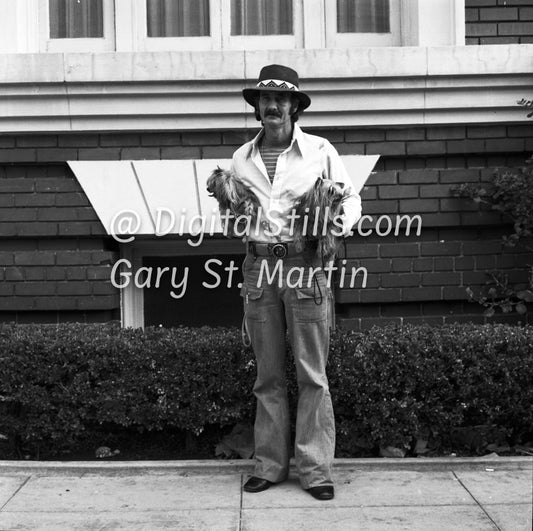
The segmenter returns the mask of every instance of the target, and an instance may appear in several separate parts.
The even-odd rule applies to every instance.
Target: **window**
[[[382,46],[393,46],[401,44],[400,20],[400,0],[329,0],[330,9],[326,11],[326,47]]]
[[[40,35],[40,49],[46,51],[70,51],[74,52],[89,51],[108,51],[114,49],[114,0],[40,0],[39,5]]]
[[[135,30],[132,40],[135,47],[143,51],[186,50],[203,50],[220,49],[221,45],[220,28],[220,0],[131,0]]]
[[[337,33],[389,33],[390,29],[389,8],[389,0],[358,0],[357,2],[353,0],[337,0]]]
[[[209,0],[146,0],[147,33],[147,37],[151,38],[166,37],[185,37],[210,36]]]
[[[303,47],[303,0],[220,0],[222,7],[220,19],[222,34],[222,49],[276,49],[299,48]]]
[[[145,245],[146,255],[142,255],[142,266],[153,272],[165,269],[176,272],[174,285],[184,282],[178,289],[171,284],[171,275],[162,275],[160,284],[156,287],[154,283],[144,288],[142,294],[142,321],[139,325],[174,327],[181,325],[195,327],[207,325],[212,326],[229,326],[240,327],[242,323],[242,300],[238,286],[242,281],[241,267],[245,256],[242,244],[233,252],[225,250],[221,253],[214,253],[207,242],[201,247],[203,255],[171,255],[153,256],[150,249]],[[232,275],[230,287],[225,270],[232,262],[236,269]],[[221,280],[217,287],[213,287],[217,280],[208,269],[220,276]],[[177,244],[175,242],[167,246],[166,253]],[[187,271],[186,286],[184,280],[184,271]]]
[[[464,44],[464,0],[439,0],[431,3],[411,0],[22,0],[9,3],[9,12],[5,14],[3,43],[6,50],[27,52],[42,51],[60,52],[143,51],[247,50],[342,48],[377,46]],[[27,34],[20,36],[20,27],[25,27]],[[40,7],[37,11],[33,9],[33,2]]]
[[[130,244],[121,244],[121,259],[127,259],[132,268],[126,269],[134,273],[142,267],[152,268],[153,273],[151,286],[140,288],[132,280],[121,291],[121,316],[122,326],[129,327],[162,326],[201,326],[209,323],[212,326],[240,326],[242,321],[242,301],[238,283],[242,281],[241,266],[244,258],[242,242],[237,239],[231,240],[224,239],[215,241],[205,242],[202,246],[194,248],[183,241],[136,241]],[[167,268],[168,274],[162,275],[159,284],[155,286],[156,267]],[[224,268],[230,266],[232,261],[234,266],[238,268],[232,276],[230,286],[228,274]],[[187,281],[177,289],[176,285],[184,280],[187,267]],[[176,272],[173,286],[170,281],[172,271]],[[209,270],[219,275],[220,281],[216,287],[217,278]],[[123,283],[122,277],[117,275],[117,281]]]
[[[164,50],[205,50],[238,49],[292,48],[303,46],[302,29],[302,0],[133,0],[137,49],[149,51]]]
[[[80,0],[76,1],[60,0],[50,0],[49,11],[50,39],[79,38],[103,38],[103,11],[102,0]]]
[[[292,0],[233,0],[231,4],[231,35],[293,35],[292,13]]]

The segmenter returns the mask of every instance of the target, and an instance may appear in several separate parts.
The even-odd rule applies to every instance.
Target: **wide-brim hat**
[[[298,111],[302,111],[310,106],[311,100],[307,94],[299,90],[299,78],[297,72],[291,68],[282,65],[272,64],[262,68],[259,77],[258,82],[255,88],[247,88],[242,91],[244,99],[251,105],[255,107],[255,100],[263,91],[272,91],[289,92],[298,98],[299,102]]]

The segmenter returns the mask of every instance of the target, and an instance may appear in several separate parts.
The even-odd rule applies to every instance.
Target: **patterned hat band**
[[[287,81],[280,80],[276,79],[268,79],[260,81],[257,85],[257,88],[273,88],[286,90],[293,91],[297,91],[299,90],[297,86]]]
[[[303,91],[299,90],[299,77],[296,71],[289,67],[281,65],[273,64],[262,68],[257,79],[257,83],[254,88],[245,88],[241,91],[246,102],[255,108],[257,104],[258,99],[262,92],[269,91],[285,91],[290,92],[298,99],[299,103],[298,110],[300,112],[308,108],[311,102],[310,97]]]

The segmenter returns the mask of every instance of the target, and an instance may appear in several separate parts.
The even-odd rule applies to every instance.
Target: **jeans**
[[[321,264],[319,259],[305,259],[302,254],[281,259],[248,254],[243,265],[244,281],[241,292],[244,298],[245,323],[257,361],[257,376],[254,388],[257,404],[254,432],[256,465],[254,475],[272,482],[280,482],[287,478],[290,458],[290,419],[285,374],[286,330],[292,347],[299,391],[296,422],[295,449],[295,462],[303,489],[324,485],[332,485],[331,470],[334,455],[335,439],[334,416],[326,373],[329,344],[329,320],[331,308],[331,294],[324,271],[320,270],[312,274],[309,267],[319,268]],[[273,278],[269,279],[266,274],[267,270]],[[279,270],[279,275],[272,274]]]

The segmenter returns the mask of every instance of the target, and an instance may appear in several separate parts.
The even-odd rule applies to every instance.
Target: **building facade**
[[[120,319],[125,326],[239,324],[241,308],[238,286],[228,285],[226,267],[243,259],[243,243],[214,234],[195,247],[187,242],[188,234],[159,236],[142,230],[129,244],[112,237],[73,169],[87,167],[102,186],[101,197],[112,204],[131,192],[126,182],[122,195],[118,181],[120,171],[108,172],[110,161],[162,161],[192,161],[191,170],[175,173],[176,197],[189,198],[190,173],[228,161],[237,147],[257,134],[259,124],[241,96],[242,88],[253,85],[263,64],[278,63],[294,66],[313,103],[298,121],[304,130],[329,138],[342,156],[381,155],[362,192],[364,218],[340,251],[338,265],[367,271],[350,288],[336,275],[337,324],[355,329],[390,323],[444,323],[462,321],[531,321],[531,315],[508,314],[485,318],[482,306],[469,300],[466,289],[482,290],[494,269],[505,273],[513,285],[526,285],[533,256],[526,249],[502,247],[501,237],[512,229],[498,214],[452,194],[454,184],[487,181],[494,172],[521,166],[533,151],[533,126],[516,101],[533,96],[533,2],[520,0],[204,0],[196,2],[161,0],[24,0],[13,2],[2,0],[0,40],[0,268],[0,320],[21,322],[102,322]],[[146,285],[148,267],[176,269],[174,281],[165,273],[158,287]],[[222,280],[216,289],[204,286],[216,277],[205,278],[205,261],[213,260]],[[126,260],[133,266],[129,284],[119,288],[111,281],[114,272],[126,271]],[[134,271],[144,269],[134,286]],[[183,282],[186,268],[189,276],[186,291]]]

